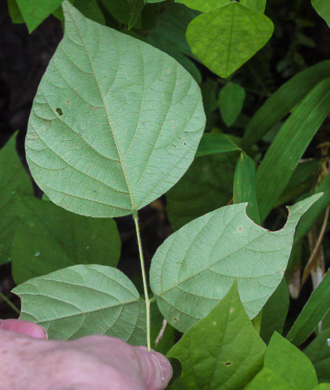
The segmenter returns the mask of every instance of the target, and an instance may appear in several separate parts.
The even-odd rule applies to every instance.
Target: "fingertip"
[[[0,329],[6,330],[18,333],[27,335],[36,339],[40,339],[44,340],[48,339],[48,335],[46,330],[40,325],[30,322],[22,320],[16,319],[9,319],[5,320],[0,320]]]

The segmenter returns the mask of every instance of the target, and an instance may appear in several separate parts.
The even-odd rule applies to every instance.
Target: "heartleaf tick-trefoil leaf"
[[[238,288],[243,306],[251,319],[257,315],[279,284],[283,277],[291,251],[295,228],[301,217],[320,196],[318,193],[288,208],[289,216],[285,227],[278,231],[273,232],[266,230],[252,222],[246,215],[246,203],[227,206],[218,209],[192,221],[170,236],[158,249],[152,261],[150,273],[150,282],[152,291],[157,298],[157,302],[160,310],[169,323],[179,330],[184,332],[209,313],[229,290],[236,278],[238,282]]]
[[[35,98],[29,122],[26,144],[27,159],[33,176],[40,187],[54,203],[75,213],[96,217],[110,217],[127,215],[143,207],[163,194],[177,182],[192,162],[205,126],[205,116],[199,87],[187,71],[171,57],[146,43],[96,23],[86,18],[66,0],[63,4],[65,20],[65,34],[44,75]]]

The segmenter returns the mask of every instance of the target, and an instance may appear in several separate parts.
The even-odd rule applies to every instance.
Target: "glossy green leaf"
[[[186,40],[186,29],[191,20],[199,14],[195,11],[191,10],[179,4],[174,3],[167,6],[164,12],[161,13],[157,20],[155,27],[150,30],[147,37],[147,42],[170,55],[174,58],[199,82],[201,81],[201,75],[197,67],[188,57],[194,57]]]
[[[287,381],[279,374],[268,368],[263,368],[256,376],[248,385],[244,390],[266,390],[264,389],[271,390],[299,390],[295,386]]]
[[[118,337],[135,345],[145,344],[145,308],[138,292],[130,280],[120,271],[114,268],[98,265],[76,265],[42,276],[32,279],[15,288],[13,292],[21,297],[22,303],[21,319],[31,321],[42,325],[47,331],[50,338],[64,340],[77,338],[93,334],[98,334]]]
[[[329,27],[330,27],[330,2],[327,0],[311,0],[312,5],[315,10],[326,22]]]
[[[255,182],[256,184],[255,169],[255,163],[250,157],[243,153],[241,153],[240,157],[237,162],[234,179],[233,194],[233,203],[237,203],[248,202],[247,211],[247,216],[251,218],[254,222],[260,225],[260,218],[257,204]]]
[[[156,199],[174,185],[188,168],[192,161],[204,129],[205,119],[199,87],[192,78],[174,59],[139,40],[88,20],[67,2],[64,2],[64,11],[66,22],[65,34],[41,81],[31,112],[26,143],[27,159],[33,176],[39,186],[55,204],[78,214],[96,217],[109,217],[127,215]]]
[[[328,327],[319,334],[307,347],[304,352],[311,361],[316,371],[319,382],[330,382],[330,369],[329,371],[330,363],[330,327]]]
[[[241,112],[243,105],[245,97],[245,90],[238,84],[231,82],[223,87],[220,91],[219,98],[219,106],[221,115],[225,124],[229,127],[233,125]]]
[[[119,259],[121,243],[116,224],[112,219],[99,219],[83,217],[69,212],[55,205],[49,201],[43,201],[32,197],[18,196],[16,200],[17,212],[22,221],[22,227],[16,231],[13,242],[12,255],[12,270],[15,283],[19,284],[34,277],[47,274],[51,272],[77,264],[96,264],[107,265],[115,267]]]
[[[330,175],[328,174],[323,180],[317,189],[316,193],[323,193],[323,195],[311,208],[303,217],[298,225],[297,230],[295,237],[295,242],[297,242],[303,238],[314,225],[321,214],[330,204]]]
[[[324,276],[321,282],[311,295],[297,319],[290,330],[286,337],[289,341],[296,345],[300,345],[307,339],[317,326],[318,324],[327,313],[330,308],[330,270]]]
[[[178,3],[179,3],[183,4],[192,9],[197,10],[201,12],[209,12],[215,9],[217,9],[231,2],[229,1],[231,0],[206,0],[208,1],[202,0],[174,0]]]
[[[16,0],[7,0],[8,2],[8,9],[12,22],[17,24],[24,23],[24,20],[21,13],[19,8],[18,7]]]
[[[269,368],[278,374],[285,380],[293,385],[296,390],[309,390],[316,386],[318,382],[314,368],[310,360],[306,356],[306,355],[288,341],[277,333],[274,333],[270,341],[266,354],[264,362],[264,367]]]
[[[289,296],[289,291],[285,279],[283,279],[273,294],[269,299],[265,305],[262,312],[262,317],[260,334],[262,338],[267,344],[275,331],[279,333],[282,333],[284,325],[289,308],[290,301]]]
[[[267,0],[240,0],[240,3],[246,6],[247,7],[251,8],[263,13],[265,11],[266,3]]]
[[[158,249],[152,260],[150,272],[150,283],[152,291],[157,297],[157,302],[160,310],[169,323],[179,330],[184,332],[210,312],[229,290],[234,280],[238,279],[238,286],[242,303],[249,317],[253,318],[257,315],[279,284],[283,276],[291,250],[295,228],[299,220],[306,210],[317,200],[320,195],[315,195],[289,208],[289,218],[284,228],[275,232],[268,231],[252,222],[246,215],[246,204],[238,204],[224,207],[209,213],[191,222],[170,236]]]
[[[193,326],[168,353],[167,357],[179,359],[183,367],[182,376],[169,388],[174,390],[179,389],[189,389],[193,390],[202,389],[233,390],[242,389],[262,367],[266,347],[251,323],[240,301],[236,282],[220,303],[203,319]]]
[[[167,214],[174,230],[178,229],[194,219],[229,203],[232,198],[233,179],[238,153],[223,153],[197,158],[183,177],[167,194]]]
[[[251,119],[246,129],[242,142],[242,148],[246,149],[259,140],[274,126],[288,114],[318,83],[329,76],[330,72],[330,60],[327,60],[310,67],[294,76],[267,99],[265,103],[261,107],[254,115]]]
[[[276,137],[267,151],[263,160],[258,169],[256,179],[257,198],[258,202],[261,221],[263,221],[275,205],[290,179],[292,173],[296,168],[307,147],[330,111],[330,77],[320,82],[302,101],[282,126]]]
[[[63,1],[64,0],[16,0],[18,6],[30,33],[34,30],[50,15],[60,6]]]
[[[207,155],[219,153],[223,153],[235,151],[239,151],[240,149],[238,145],[228,136],[224,134],[218,133],[220,134],[210,133],[205,133],[202,138],[196,153],[196,157],[206,156]]]
[[[0,152],[0,265],[9,262],[11,259],[11,249],[13,237],[18,226],[18,222],[14,198],[17,191],[32,195],[33,191],[32,184],[17,154],[15,145],[16,145],[15,137],[14,135]]]
[[[226,78],[240,67],[265,45],[272,35],[274,26],[270,20],[264,15],[259,12],[244,6],[237,2],[232,2],[222,7],[201,15],[194,19],[189,25],[187,31],[187,39],[192,51],[208,68],[219,76]]]

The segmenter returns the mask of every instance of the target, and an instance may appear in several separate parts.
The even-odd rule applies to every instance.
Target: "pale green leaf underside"
[[[272,35],[274,27],[270,19],[261,13],[253,9],[248,8],[236,2],[232,2],[220,8],[201,15],[194,19],[189,25],[187,31],[187,40],[194,54],[212,71],[221,77],[226,78],[240,67],[265,45]]]
[[[284,228],[275,232],[270,232],[255,224],[245,215],[246,203],[224,207],[209,213],[191,222],[170,236],[158,249],[152,261],[150,273],[150,282],[152,291],[156,295],[159,307],[165,318],[175,327],[181,331],[185,331],[210,312],[229,290],[234,280],[238,279],[238,287],[242,303],[250,318],[255,317],[278,286],[285,271],[291,250],[295,228],[301,216],[321,195],[317,194],[289,208],[289,218]]]
[[[205,125],[205,119],[199,87],[189,74],[174,59],[143,42],[88,20],[66,1],[63,6],[65,18],[65,34],[41,81],[33,106],[30,118],[26,144],[27,158],[34,179],[53,202],[75,213],[97,217],[109,217],[126,215],[146,205],[164,193],[175,184],[191,164]]]
[[[117,337],[136,345],[145,344],[145,308],[138,292],[130,280],[120,271],[114,268],[98,265],[76,265],[28,281],[15,288],[13,292],[20,296],[22,300],[22,306],[21,319],[35,322],[43,326],[48,332],[50,338],[64,340],[77,338],[93,334],[99,334]]]

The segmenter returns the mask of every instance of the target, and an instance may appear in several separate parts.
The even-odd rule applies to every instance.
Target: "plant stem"
[[[0,298],[4,300],[14,311],[20,315],[21,314],[19,309],[5,296],[1,291],[0,294]]]
[[[148,290],[145,267],[143,254],[142,245],[139,226],[138,217],[138,212],[135,210],[133,210],[133,217],[135,225],[137,237],[137,239],[139,251],[140,262],[142,274],[143,284],[145,298],[146,312],[146,316],[147,338],[147,348],[150,353],[151,350],[151,345],[150,338],[151,340],[150,331],[150,301],[148,291]]]

